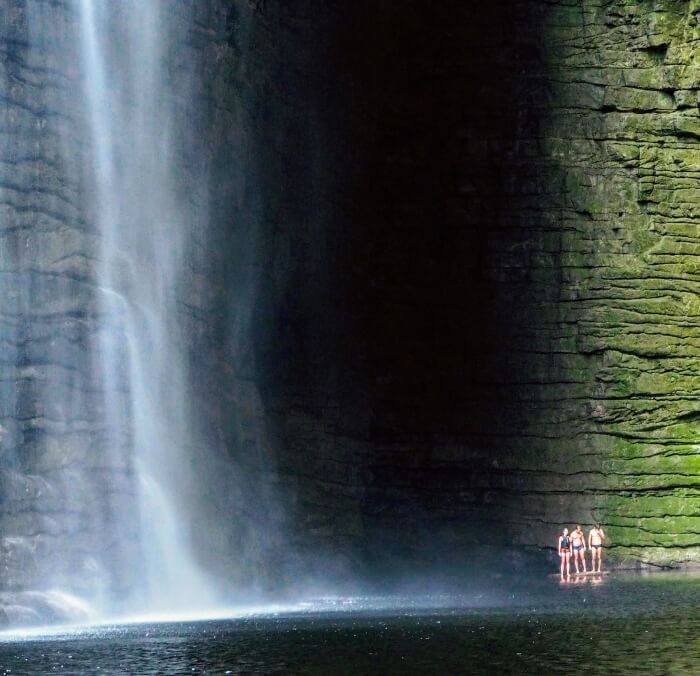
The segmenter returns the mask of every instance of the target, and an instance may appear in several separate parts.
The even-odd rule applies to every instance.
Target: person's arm
[[[589,531],[588,538],[588,548],[592,547],[591,546],[591,543],[592,531]]]

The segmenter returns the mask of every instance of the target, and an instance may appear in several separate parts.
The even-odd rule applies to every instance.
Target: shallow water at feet
[[[556,576],[545,579],[495,579],[455,595],[334,598],[319,599],[273,612],[259,612],[225,620],[166,622],[139,622],[26,632],[7,632],[0,637],[0,674],[412,674],[474,674],[571,673],[578,670],[590,674],[700,674],[700,574],[657,574],[649,575],[612,575],[601,578],[581,578],[562,585]]]

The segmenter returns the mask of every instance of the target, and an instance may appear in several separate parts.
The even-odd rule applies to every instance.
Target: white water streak
[[[103,327],[100,354],[106,388],[105,409],[112,440],[125,437],[134,454],[131,463],[138,477],[141,521],[139,528],[147,596],[134,606],[154,612],[213,607],[215,598],[208,581],[195,564],[187,538],[188,491],[191,469],[191,449],[195,444],[190,432],[183,347],[177,320],[176,294],[187,243],[187,224],[182,220],[185,210],[176,187],[172,130],[175,100],[165,67],[168,35],[162,14],[165,4],[147,0],[73,0],[78,3],[82,61],[93,158],[95,219],[100,238]],[[123,448],[113,441],[113,463],[118,466]]]

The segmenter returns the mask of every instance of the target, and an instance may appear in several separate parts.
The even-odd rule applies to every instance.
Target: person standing
[[[559,536],[557,548],[559,553],[561,563],[560,570],[561,579],[564,580],[566,570],[566,578],[570,578],[570,566],[571,544],[571,540],[568,529],[564,528],[561,536]]]
[[[591,555],[592,572],[596,572],[600,573],[602,565],[602,549],[605,538],[605,534],[599,523],[590,530],[588,538],[588,545]],[[597,561],[597,572],[596,570],[596,560]]]
[[[584,575],[587,571],[586,567],[585,554],[586,549],[585,536],[580,525],[577,525],[571,535],[571,541],[573,549],[573,557],[575,566],[576,574],[580,574],[579,567],[579,561],[581,562]]]

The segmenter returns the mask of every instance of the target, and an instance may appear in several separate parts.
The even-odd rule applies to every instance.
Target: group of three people
[[[557,547],[560,558],[560,573],[562,578],[570,576],[570,562],[573,555],[576,574],[580,574],[579,561],[582,565],[583,573],[587,573],[585,554],[587,547],[591,553],[591,573],[601,572],[602,564],[602,551],[605,534],[599,523],[589,530],[588,541],[588,548],[586,544],[586,538],[579,524],[570,534],[568,528],[564,528],[562,533],[559,537]]]

